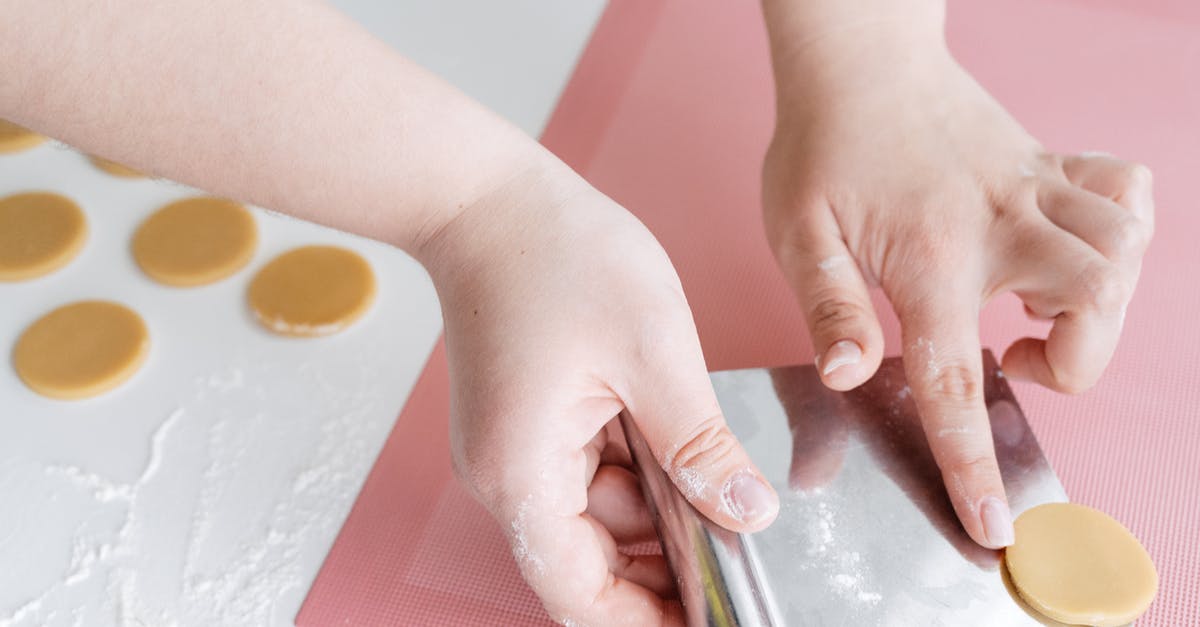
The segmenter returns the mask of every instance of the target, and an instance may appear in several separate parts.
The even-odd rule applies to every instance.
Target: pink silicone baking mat
[[[1096,389],[1076,397],[1060,396],[1026,384],[1016,390],[1043,447],[1073,500],[1102,508],[1130,527],[1146,545],[1160,570],[1161,591],[1141,626],[1200,624],[1200,324],[1200,214],[1193,201],[1200,142],[1200,5],[1190,1],[1078,0],[950,0],[950,45],[965,65],[1046,145],[1061,151],[1104,150],[1149,164],[1156,174],[1158,229],[1115,359]],[[766,248],[759,217],[759,164],[771,130],[773,102],[765,38],[757,2],[721,0],[616,0],[606,11],[542,139],[597,186],[640,216],[659,237],[677,265],[692,305],[710,368],[714,370],[810,361],[812,356],[797,309]],[[499,529],[453,480],[447,450],[447,377],[440,347],[429,362],[296,620],[301,625],[545,624],[549,620],[519,577]],[[983,313],[984,343],[998,349],[1034,328],[1012,298],[1001,298]],[[897,325],[886,322],[890,353],[896,353]]]

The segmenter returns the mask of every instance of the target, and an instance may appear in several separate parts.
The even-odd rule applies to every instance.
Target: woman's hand
[[[1144,167],[1101,154],[1065,156],[1047,152],[955,62],[943,44],[940,31],[913,17],[851,21],[805,37],[787,34],[791,8],[769,4],[778,92],[778,125],[764,164],[764,219],[771,244],[803,307],[824,383],[837,390],[851,389],[872,376],[885,350],[881,331],[867,288],[880,285],[901,318],[905,366],[926,433],[956,511],[970,537],[993,549],[1012,543],[1012,525],[983,400],[978,315],[983,304],[999,293],[1015,291],[1033,317],[1054,321],[1047,338],[1021,338],[1004,353],[1004,372],[1064,392],[1084,391],[1097,380],[1112,355],[1154,224],[1150,172]]]
[[[691,314],[673,267],[655,239],[632,215],[582,182],[559,163],[546,172],[522,175],[467,209],[431,236],[419,254],[433,275],[443,304],[452,386],[451,450],[459,477],[507,530],[519,567],[552,616],[569,624],[684,624],[671,578],[662,557],[622,555],[619,543],[652,538],[654,532],[614,417],[627,407],[665,469],[699,512],[730,529],[750,532],[767,526],[777,514],[778,500],[725,425],[706,370]]]

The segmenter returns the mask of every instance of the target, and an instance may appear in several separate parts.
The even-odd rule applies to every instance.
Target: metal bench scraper
[[[669,481],[627,415],[620,417],[668,558],[675,576],[690,625],[735,626],[912,626],[998,626],[1047,624],[1024,610],[1006,583],[999,553],[978,546],[961,530],[925,439],[899,358],[888,358],[871,381],[845,394],[824,388],[813,365],[717,372],[710,375],[729,425],[782,498],[779,519],[769,528],[756,534],[735,534],[699,516]],[[998,458],[1014,515],[1040,503],[1067,500],[1063,488],[1047,462],[991,352],[984,351],[985,392]]]

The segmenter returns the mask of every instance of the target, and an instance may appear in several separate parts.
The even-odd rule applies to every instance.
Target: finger
[[[856,387],[868,379],[877,369],[883,356],[883,339],[881,327],[873,307],[865,280],[841,237],[840,229],[831,211],[826,208],[807,213],[806,221],[776,247],[780,265],[797,295],[807,323],[822,381],[835,390],[847,390]]]
[[[982,362],[978,328],[978,292],[966,288],[954,289],[954,280],[948,277],[944,280],[930,280],[925,284],[937,287],[898,304],[904,340],[904,364],[914,400],[932,453],[938,465],[955,511],[970,537],[983,546],[997,549],[1013,542],[1012,519],[995,455],[989,421],[983,397]]]
[[[1052,232],[1031,233],[1030,255],[1025,261],[1038,269],[1015,283],[1013,289],[1026,305],[1040,317],[1053,319],[1053,325],[1046,339],[1024,338],[1014,343],[1004,354],[1001,367],[1011,378],[1036,382],[1051,389],[1066,393],[1078,393],[1091,387],[1103,373],[1115,350],[1123,324],[1125,308],[1132,294],[1132,286],[1127,273],[1081,242]]]
[[[526,498],[509,511],[507,526],[512,549],[523,575],[542,601],[549,614],[558,621],[584,625],[636,625],[683,624],[675,607],[652,589],[635,580],[640,580],[661,588],[661,577],[652,573],[657,566],[654,560],[634,559],[626,560],[621,557],[611,536],[597,521],[583,513],[567,514],[554,511],[547,502]]]
[[[1153,178],[1150,169],[1141,164],[1125,161],[1104,153],[1085,153],[1064,157],[1062,167],[1065,175],[1071,183],[1091,192],[1110,199],[1128,210],[1153,229],[1154,221]]]
[[[594,518],[585,515],[585,519],[589,520],[607,558],[610,570],[618,577],[648,589],[661,598],[665,599],[677,596],[674,582],[665,559],[660,555],[630,555],[620,551],[616,541],[611,535],[607,527]]]
[[[656,538],[652,517],[643,497],[637,477],[627,469],[611,465],[601,465],[588,489],[588,502],[587,513],[604,525],[619,543],[623,544],[648,541]]]
[[[609,438],[609,432],[605,429],[600,429],[592,439],[583,447],[583,451],[586,462],[584,480],[585,485],[590,485],[593,481],[598,468],[603,461],[604,451],[608,448]]]
[[[1079,238],[1113,262],[1136,264],[1144,253],[1151,237],[1151,227],[1132,212],[1109,198],[1074,185],[1053,183],[1039,187],[1039,206],[1044,214],[1056,225]]]
[[[606,425],[607,437],[607,444],[601,454],[601,463],[621,466],[628,469],[634,469],[632,458],[623,432],[619,420],[614,418]]]
[[[705,516],[728,529],[740,532],[757,531],[769,525],[778,513],[778,497],[726,425],[705,367],[702,353],[689,310],[685,307],[675,313],[675,319],[648,331],[646,343],[638,352],[638,358],[620,395],[633,422],[641,432],[657,460],[690,503]]]

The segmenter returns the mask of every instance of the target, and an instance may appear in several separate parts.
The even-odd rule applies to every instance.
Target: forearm
[[[929,51],[940,56],[944,51],[945,0],[763,0],[763,10],[768,32],[778,100],[789,108],[811,108],[838,89],[855,87],[857,83],[880,79],[872,72],[883,72],[914,59],[922,61]]]
[[[443,82],[409,62],[331,8],[316,1],[179,0],[78,3],[70,0],[17,0],[6,5],[0,41],[0,116],[137,168],[221,194],[419,251],[424,241],[463,208],[554,160],[533,140]]]

